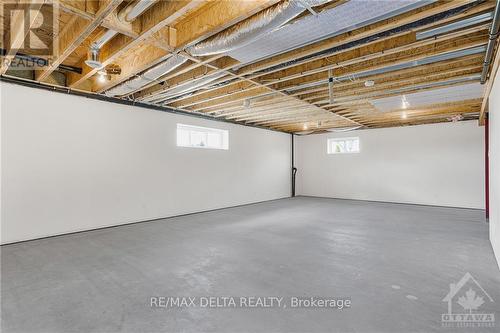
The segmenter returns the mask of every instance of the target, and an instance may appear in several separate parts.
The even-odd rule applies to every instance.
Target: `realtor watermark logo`
[[[33,69],[47,66],[57,57],[58,49],[58,38],[53,37],[58,35],[59,10],[58,1],[50,0],[3,0],[0,6],[0,24],[2,24],[2,66],[9,66],[11,70],[22,69]]]
[[[233,308],[245,309],[264,308],[279,308],[283,309],[290,308],[313,309],[321,309],[342,310],[351,308],[351,302],[350,298],[338,297],[300,297],[294,296],[290,297],[276,296],[182,296],[152,296],[149,303],[150,307],[155,308],[171,309],[182,308],[208,308],[212,309]]]
[[[495,321],[494,313],[490,313],[481,311],[481,306],[488,302],[494,302],[490,295],[483,289],[479,283],[468,271],[457,283],[451,283],[449,293],[443,298],[443,302],[447,302],[448,306],[448,312],[441,315],[442,326],[445,327],[455,328],[460,327],[464,328],[485,327],[495,327]]]

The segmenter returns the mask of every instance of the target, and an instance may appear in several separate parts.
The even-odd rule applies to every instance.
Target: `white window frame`
[[[190,125],[179,123],[177,123],[176,142],[177,147],[195,148],[208,149],[225,150],[229,150],[229,131],[227,130],[198,126]],[[200,132],[203,134],[207,135],[206,141],[208,142],[208,134],[211,133],[211,134],[215,133],[220,135],[221,143],[219,147],[211,146],[202,146],[191,143],[192,136],[191,132]],[[189,143],[181,142],[182,140],[180,137],[180,131],[189,131]]]
[[[361,148],[360,144],[361,144],[359,137],[337,137],[333,138],[328,138],[327,141],[327,154],[339,155],[340,154],[356,154],[360,152]],[[358,149],[357,151],[341,152],[335,152],[332,148],[332,142],[347,141],[349,140],[357,140],[358,142]]]

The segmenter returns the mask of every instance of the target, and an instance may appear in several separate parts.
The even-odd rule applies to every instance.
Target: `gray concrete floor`
[[[198,214],[38,240],[3,246],[1,256],[2,332],[350,332],[448,332],[456,330],[441,327],[441,314],[447,312],[447,305],[442,300],[449,291],[449,284],[457,281],[469,271],[496,302],[484,301],[481,312],[496,312],[497,328],[457,329],[462,332],[500,331],[500,275],[488,239],[488,227],[483,218],[484,211],[411,205],[298,197]],[[291,297],[351,298],[352,306],[342,310],[281,307],[265,308],[151,308],[151,296],[180,296],[193,297],[216,296],[284,296],[284,304]]]

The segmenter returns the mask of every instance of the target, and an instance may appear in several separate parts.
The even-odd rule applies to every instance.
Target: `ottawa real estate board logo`
[[[58,51],[58,38],[54,38],[58,33],[59,12],[58,7],[58,1],[54,0],[2,0],[0,7],[0,23],[2,27],[2,34],[1,38],[2,46],[1,55],[2,67],[7,66],[10,70],[23,69],[32,69],[49,65],[56,58]]]
[[[489,303],[495,302],[491,297],[481,286],[478,282],[468,271],[457,283],[451,283],[449,293],[443,298],[443,302],[447,302],[448,306],[448,312],[441,315],[442,326],[454,328],[459,327],[465,328],[482,327],[495,327],[495,322],[494,313],[488,313],[488,311],[482,311],[480,307],[484,307]]]

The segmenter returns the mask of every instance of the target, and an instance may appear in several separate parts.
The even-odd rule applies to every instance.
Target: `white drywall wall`
[[[2,144],[2,219],[1,223],[2,243],[6,243],[59,234],[158,218],[286,197],[290,196],[290,136],[287,134],[139,108],[9,84],[1,82]],[[176,147],[176,126],[177,122],[229,130],[229,151]]]
[[[468,122],[449,123],[393,128],[361,130],[344,133],[332,133],[297,137],[296,142],[296,164],[298,168],[297,194],[302,195],[393,202],[477,208],[484,208],[484,168],[483,129],[477,125],[477,120]],[[327,154],[327,137],[360,137],[360,154]]]
[[[489,99],[489,184],[489,214],[490,240],[498,263],[500,268],[500,71],[497,71],[493,87]]]

